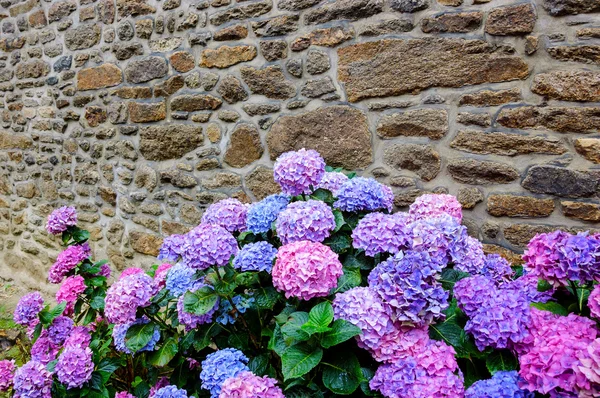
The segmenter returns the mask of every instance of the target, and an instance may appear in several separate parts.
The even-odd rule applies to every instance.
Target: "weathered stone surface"
[[[207,49],[202,52],[199,66],[211,68],[215,67],[218,68],[226,68],[239,63],[249,61],[253,59],[257,56],[257,51],[255,46],[245,45],[241,45],[239,46],[222,46],[215,49]]]
[[[579,29],[576,33],[577,37],[583,39],[600,38],[600,28],[584,28],[583,29]]]
[[[513,167],[503,163],[492,161],[484,161],[467,158],[455,158],[448,160],[447,170],[454,179],[459,182],[474,185],[507,184],[519,178],[519,172]]]
[[[272,0],[266,0],[241,5],[229,8],[223,11],[215,13],[210,16],[210,23],[217,26],[235,20],[243,20],[260,16],[269,12],[272,8]]]
[[[122,88],[115,89],[112,93],[120,98],[125,99],[133,99],[152,98],[152,92],[151,88],[147,87],[120,87]]]
[[[526,36],[525,41],[526,39],[525,46],[525,53],[528,55],[532,55],[537,51],[539,44],[539,37],[535,36]]]
[[[270,62],[286,58],[288,50],[287,42],[284,40],[270,40],[266,41],[260,41],[260,47],[261,53],[266,61]]]
[[[98,13],[99,20],[103,23],[107,25],[111,24],[114,22],[116,11],[115,5],[113,0],[100,0],[98,3],[96,8]]]
[[[570,201],[561,201],[562,210],[565,216],[572,218],[579,219],[584,221],[599,222],[600,220],[600,205],[593,203],[576,202]]]
[[[525,106],[503,108],[496,119],[496,123],[509,128],[530,129],[548,129],[563,133],[588,133],[597,132],[600,128],[600,108],[596,107],[569,107],[551,106],[547,107]]]
[[[262,155],[264,151],[258,130],[254,125],[245,123],[237,126],[231,134],[230,143],[225,153],[224,160],[226,163],[233,167],[239,168],[244,167],[259,159]]]
[[[186,51],[180,51],[175,53],[170,56],[169,60],[172,66],[176,71],[184,73],[192,70],[195,66],[195,60],[193,55]]]
[[[296,89],[292,83],[286,79],[280,67],[278,66],[271,66],[261,69],[243,66],[240,70],[242,78],[254,94],[264,95],[268,98],[279,99],[285,99],[293,97],[295,95]]]
[[[254,32],[257,37],[265,37],[282,36],[297,31],[299,27],[298,24],[299,16],[295,14],[283,15],[261,21],[252,22],[251,26]]]
[[[336,27],[317,29],[305,35],[301,36],[292,42],[290,46],[292,51],[302,51],[313,45],[319,46],[334,47],[353,38],[355,33],[353,29],[337,26]]]
[[[105,109],[101,107],[97,106],[88,106],[85,111],[84,116],[88,123],[89,127],[95,127],[103,123],[107,120],[107,114]]]
[[[448,114],[446,110],[440,109],[420,109],[385,115],[379,120],[377,127],[377,134],[383,138],[392,138],[400,136],[424,136],[434,140],[437,140],[445,136],[448,131]]]
[[[59,21],[64,18],[68,16],[72,13],[77,9],[77,5],[75,1],[69,1],[59,1],[52,4],[48,10],[48,20],[51,22]],[[37,1],[34,2],[37,3]]]
[[[438,152],[428,145],[402,144],[397,144],[386,147],[384,154],[384,163],[399,170],[409,170],[420,176],[424,181],[430,181],[438,175],[441,167],[441,160]]]
[[[327,53],[323,51],[317,50],[312,50],[308,52],[306,59],[306,68],[308,73],[312,75],[322,74],[323,73],[330,69],[330,65],[331,66],[329,57]]]
[[[261,200],[270,195],[275,194],[280,192],[280,186],[274,181],[272,169],[263,166],[259,166],[246,176],[245,181],[246,185],[257,200]]]
[[[168,72],[168,67],[167,62],[164,58],[157,56],[149,56],[138,60],[130,61],[124,71],[126,80],[131,83],[142,83],[165,76]]]
[[[175,168],[171,168],[160,173],[160,179],[162,183],[167,183],[179,188],[192,188],[198,185],[198,181],[191,175],[186,173],[179,169]]]
[[[248,28],[244,25],[235,25],[229,27],[223,28],[217,31],[213,35],[213,40],[218,41],[240,40],[247,37],[248,33]]]
[[[383,0],[334,0],[309,11],[304,14],[304,21],[308,24],[320,24],[335,20],[355,20],[368,17],[382,12],[384,3]]]
[[[547,73],[538,74],[534,78],[531,90],[535,93],[554,99],[568,101],[585,101],[600,102],[600,72],[581,70],[563,70],[561,71],[554,71]]]
[[[445,13],[422,19],[421,22],[421,28],[424,33],[466,33],[477,29],[480,27],[483,17],[483,12],[474,11],[472,12],[450,13]]]
[[[484,200],[483,192],[480,189],[473,187],[460,188],[457,195],[457,199],[461,205],[463,209],[473,209],[476,205]]]
[[[154,97],[167,97],[175,93],[184,87],[185,84],[184,77],[180,75],[176,75],[156,85],[154,89]]]
[[[166,104],[164,101],[157,103],[150,103],[130,102],[128,106],[130,118],[131,122],[138,123],[142,123],[153,122],[163,120],[166,118]]]
[[[329,165],[343,167],[347,169],[364,168],[372,161],[371,136],[368,127],[366,115],[360,110],[346,106],[331,106],[292,116],[280,116],[272,126],[267,138],[271,159],[275,159],[282,153],[303,148],[310,148],[319,151]]]
[[[569,46],[559,46],[547,47],[546,49],[549,55],[554,58],[561,61],[572,61],[593,64],[600,64],[600,45],[571,45]]]
[[[544,7],[550,15],[556,16],[596,12],[600,12],[600,4],[595,0],[544,0]]]
[[[459,101],[459,106],[467,106],[484,107],[495,106],[513,102],[518,102],[522,100],[521,91],[515,87],[514,89],[504,90],[484,90],[462,95]]]
[[[412,31],[411,30],[415,27],[410,19],[405,19],[400,18],[394,19],[386,20],[369,24],[362,28],[359,33],[360,36],[376,36],[388,34],[401,33]]]
[[[298,11],[304,9],[309,8],[321,2],[321,0],[279,0],[278,4],[278,8],[282,10],[294,11]]]
[[[142,43],[133,42],[131,43],[117,43],[113,45],[113,51],[117,60],[126,60],[134,56],[139,55],[143,55],[144,51]]]
[[[419,11],[428,8],[429,6],[428,0],[391,0],[390,4],[391,8],[397,11],[411,13]]]
[[[232,104],[241,101],[245,101],[249,96],[247,92],[239,80],[235,76],[229,75],[222,79],[217,88],[217,91],[225,101]]]
[[[33,142],[31,138],[27,136],[12,134],[7,131],[0,131],[0,150],[11,149],[29,149],[33,147]]]
[[[42,60],[35,60],[25,63],[18,63],[16,70],[16,77],[19,79],[34,78],[38,78],[43,77],[49,74],[50,70],[50,65]]]
[[[504,229],[504,236],[507,241],[513,245],[522,248],[526,247],[530,240],[537,234],[544,233],[548,233],[556,230],[560,230],[574,234],[580,232],[588,230],[593,233],[598,230],[587,227],[585,228],[579,228],[562,226],[552,225],[554,226],[546,225],[518,224],[514,224]]]
[[[322,96],[326,94],[332,93],[336,91],[335,84],[334,86],[333,82],[330,77],[323,77],[325,78],[307,80],[301,90],[301,94],[306,97],[311,98],[317,98]]]
[[[600,176],[591,173],[547,165],[532,166],[528,171],[525,178],[522,182],[522,186],[531,192],[549,194],[561,197],[576,198],[593,196],[596,192],[600,182]]]
[[[163,239],[158,236],[139,231],[131,231],[129,235],[129,239],[132,249],[139,253],[149,255],[154,257],[158,255],[160,247],[162,244]]]
[[[183,43],[183,39],[179,37],[164,37],[166,38],[161,38],[153,40],[150,40],[149,45],[150,49],[154,52],[166,52],[171,51],[180,47]]]
[[[221,106],[222,102],[221,100],[211,95],[207,94],[199,94],[195,95],[182,95],[172,98],[171,103],[171,109],[177,111],[182,111],[191,112],[203,110],[212,110],[216,109]]]
[[[119,17],[120,18],[131,16],[144,15],[151,14],[156,12],[156,8],[148,4],[147,5],[147,0],[117,0],[117,9]]]
[[[44,10],[41,9],[29,15],[28,19],[29,25],[33,28],[40,28],[46,26],[48,23]]]
[[[483,250],[485,254],[497,254],[506,259],[511,265],[515,266],[523,264],[522,256],[515,252],[500,246],[492,244],[483,244]]]
[[[458,133],[450,145],[453,148],[468,152],[482,154],[493,154],[513,156],[536,153],[543,154],[562,154],[568,151],[566,147],[559,140],[540,136],[529,136],[520,134],[516,134],[496,132],[485,132],[473,130],[463,130]]]
[[[109,63],[96,67],[88,68],[80,70],[77,75],[77,88],[79,91],[92,90],[115,86],[123,82],[123,77],[120,68],[113,64],[107,64]]]
[[[355,102],[366,98],[398,95],[411,92],[415,93],[430,87],[458,87],[489,82],[498,82],[526,78],[529,72],[527,64],[520,58],[501,53],[489,43],[478,40],[428,38],[405,40],[385,40],[351,45],[338,50],[338,71],[339,79],[344,82],[349,101]]]
[[[580,138],[575,140],[574,144],[576,151],[586,159],[594,163],[600,164],[600,139],[596,138]]]
[[[159,160],[177,159],[181,157],[185,154],[203,145],[203,140],[202,127],[193,125],[168,124],[170,125],[150,126],[140,128],[140,144],[139,148],[140,152],[145,159],[161,161]]]
[[[493,9],[488,15],[485,28],[486,33],[493,35],[523,35],[533,32],[537,18],[532,4],[525,3],[523,4],[512,5]]]
[[[534,197],[505,194],[497,194],[488,196],[487,205],[487,209],[488,213],[494,216],[499,217],[507,216],[508,217],[548,217],[553,211],[555,206],[553,199],[539,199]]]
[[[100,25],[94,24],[92,25],[82,25],[72,28],[65,32],[64,40],[67,48],[71,50],[83,50],[94,46],[99,43],[101,35]]]

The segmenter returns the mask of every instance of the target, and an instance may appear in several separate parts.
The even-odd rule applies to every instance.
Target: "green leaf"
[[[235,280],[236,284],[240,285],[241,286],[251,286],[257,284],[260,280],[259,281],[259,276],[257,272],[244,272],[237,275],[236,274]]]
[[[309,372],[318,365],[322,358],[323,354],[323,350],[319,348],[314,349],[307,345],[302,344],[296,345],[289,348],[284,352],[281,358],[282,362],[282,372],[284,377],[284,381],[302,376]]]
[[[285,340],[287,345],[291,345],[295,341],[307,341],[310,337],[310,333],[302,329],[302,326],[308,322],[309,318],[309,314],[305,312],[293,312],[289,317],[286,323],[281,326],[281,332]]]
[[[95,296],[90,302],[90,307],[96,310],[104,309],[105,305],[105,301],[104,297],[100,296]]]
[[[322,380],[325,387],[335,394],[342,395],[348,395],[353,393],[359,386],[363,378],[363,374],[358,360],[352,351],[348,352],[340,352],[338,357],[328,362],[323,362]]]
[[[362,277],[360,269],[356,268],[351,268],[343,267],[343,272],[342,276],[338,280],[338,284],[333,293],[341,293],[361,285]]]
[[[325,189],[319,188],[312,193],[311,198],[319,200],[328,203],[333,203],[334,199],[333,195],[330,191]]]
[[[550,301],[546,303],[531,303],[531,306],[540,310],[548,311],[554,314],[565,316],[569,315],[568,314],[568,310],[561,305],[555,302]]]
[[[460,280],[470,276],[470,274],[463,272],[450,268],[446,268],[442,271],[440,283],[442,283],[442,287],[446,290],[451,291],[453,290],[454,284]]]
[[[148,344],[151,340],[154,334],[155,328],[155,324],[151,322],[150,323],[133,325],[127,331],[125,339],[126,347],[133,353],[137,352]]]
[[[234,333],[229,335],[228,340],[228,346],[243,351],[247,350],[249,345],[249,336],[248,334],[243,332],[238,332],[240,333]]]
[[[269,354],[262,354],[255,357],[251,358],[248,364],[249,369],[253,373],[258,376],[262,376],[266,374],[268,368],[269,362]]]
[[[457,305],[456,299],[453,299],[449,307],[445,312],[446,316],[445,321],[429,325],[429,334],[432,339],[441,340],[454,347],[458,358],[478,358],[486,355],[477,349],[473,342],[463,329],[459,321],[464,315]]]
[[[178,351],[178,347],[177,338],[171,337],[163,343],[163,345],[156,351],[150,354],[148,358],[148,362],[152,365],[159,367],[164,367],[174,358]]]
[[[591,293],[591,291],[585,288],[581,287],[577,287],[576,290],[577,299],[578,305],[578,311],[581,312],[586,304]]]
[[[489,371],[492,375],[498,371],[510,371],[518,369],[518,361],[514,355],[508,350],[498,350],[493,352],[487,357],[486,362],[486,366]]]
[[[335,252],[339,254],[343,252],[352,247],[352,241],[351,237],[345,234],[338,233],[325,240],[323,243],[331,248]]]
[[[342,319],[334,320],[330,331],[324,333],[321,340],[321,345],[325,348],[329,348],[336,345],[348,340],[349,339],[360,334],[362,330],[349,322]]]
[[[373,377],[375,373],[372,369],[362,367],[361,369],[363,377],[363,381],[361,382],[360,387],[362,391],[365,396],[374,396],[377,394],[371,390],[369,386],[369,382]]]
[[[103,384],[107,383],[111,376],[118,368],[122,366],[121,360],[112,358],[104,358],[98,365],[96,369],[102,378]]]
[[[538,279],[537,287],[537,291],[540,292],[545,292],[551,290],[553,287],[550,283],[545,280],[541,279]]]
[[[272,310],[275,305],[281,297],[281,295],[275,288],[271,287],[260,287],[254,290],[254,294],[255,302],[259,309],[267,309]]]
[[[309,315],[309,321],[312,325],[319,329],[323,329],[327,328],[329,324],[333,321],[334,315],[333,307],[329,302],[325,301],[316,305],[310,310]]]
[[[333,229],[333,233],[337,232],[344,226],[345,222],[343,215],[343,213],[339,210],[334,208],[333,213],[335,219],[335,223],[336,225],[334,231]]]
[[[281,357],[288,348],[282,333],[280,325],[276,324],[272,335],[269,341],[268,345],[268,349],[273,351]]]
[[[66,302],[62,302],[51,309],[47,305],[39,314],[39,319],[43,325],[50,325],[54,319],[61,315],[64,311],[66,307]]]
[[[195,332],[196,338],[193,343],[194,350],[200,351],[210,345],[212,338],[216,337],[223,329],[217,322],[215,322],[207,325],[204,325]]]
[[[197,315],[203,315],[207,313],[214,308],[218,300],[218,296],[213,289],[207,286],[205,286],[194,292],[187,292],[184,297],[184,310],[189,313]]]
[[[83,243],[86,241],[90,238],[90,233],[86,230],[80,229],[76,227],[75,227],[72,232],[72,237],[75,242],[79,243]]]

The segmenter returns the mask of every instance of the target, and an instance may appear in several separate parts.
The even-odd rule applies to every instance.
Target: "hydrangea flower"
[[[102,266],[101,264],[100,270],[97,275],[102,276],[108,278],[111,276],[111,269],[109,264],[103,264]]]
[[[183,235],[174,234],[164,238],[162,245],[161,245],[157,259],[163,261],[170,261],[175,262],[179,259],[182,254],[185,241],[185,236]]]
[[[155,272],[154,279],[154,283],[157,289],[159,290],[165,287],[166,283],[166,279],[169,271],[172,267],[172,265],[168,263],[164,263],[157,267],[157,268]]]
[[[485,258],[482,274],[492,279],[497,283],[501,283],[505,282],[510,281],[514,273],[508,261],[498,254],[488,254]]]
[[[51,398],[52,374],[47,370],[45,365],[35,360],[31,360],[24,365],[16,370],[13,382],[14,382],[13,390],[15,398]]]
[[[284,292],[286,297],[295,297],[308,300],[314,297],[328,296],[330,290],[336,287],[338,279],[342,274],[343,270],[337,254],[328,247],[320,243],[307,241],[301,241],[288,244],[278,248],[277,259],[272,271],[273,284],[275,288]]]
[[[321,201],[311,199],[307,201],[302,201],[291,203],[277,216],[276,225],[277,234],[283,244],[286,244],[306,240],[314,242],[321,242],[327,238],[336,227],[335,218],[331,209],[328,205]]]
[[[89,331],[88,327],[82,326],[77,326],[73,328],[70,334],[67,338],[64,343],[64,347],[74,346],[82,348],[88,347],[91,341],[90,331]]]
[[[150,300],[154,289],[153,279],[145,273],[138,273],[121,279],[116,282],[108,289],[105,300],[105,315],[107,320],[112,323],[127,323],[136,321],[136,312],[139,307],[144,307],[150,304]]]
[[[456,219],[459,224],[462,220],[462,206],[454,196],[445,194],[426,194],[418,197],[409,208],[409,215],[414,220],[433,218],[446,213]]]
[[[71,207],[64,206],[53,211],[49,216],[47,220],[46,228],[48,232],[54,235],[60,234],[68,229],[68,228],[77,224],[77,214],[75,208]]]
[[[48,328],[48,337],[53,344],[61,346],[62,345],[73,330],[74,326],[73,320],[65,316],[59,316],[53,320],[52,324]]]
[[[58,379],[62,384],[66,385],[67,389],[82,387],[85,383],[91,379],[91,376],[94,369],[94,364],[92,360],[92,352],[89,347],[83,348],[71,346],[65,349],[61,354],[58,359],[55,370]]]
[[[269,273],[271,272],[273,263],[277,253],[277,249],[269,243],[264,241],[257,242],[248,244],[243,247],[236,256],[233,261],[233,266],[240,271],[265,271]]]
[[[154,393],[153,398],[188,398],[187,391],[183,389],[178,389],[177,386],[171,385],[160,388]]]
[[[426,252],[435,261],[445,266],[448,262],[456,256],[455,252],[468,237],[466,228],[458,223],[456,219],[446,214],[441,214],[434,218],[430,218],[417,220],[411,223],[407,227],[407,233],[408,237],[407,241],[410,245],[410,250],[420,252]]]
[[[335,196],[337,196],[337,192],[344,183],[348,181],[348,177],[344,173],[338,172],[325,172],[325,173],[319,184],[317,188],[325,189],[330,191]]]
[[[214,314],[219,306],[219,302],[215,303],[214,307],[206,313],[202,315],[197,315],[190,313],[186,312],[184,308],[184,299],[185,295],[181,295],[178,300],[177,305],[177,310],[179,323],[185,326],[186,332],[194,329],[200,325],[211,322]],[[202,287],[208,286],[202,283],[197,283],[190,291],[194,292]]]
[[[564,267],[567,263],[561,263],[560,258],[559,247],[563,245],[565,240],[571,235],[560,230],[545,234],[537,234],[528,244],[523,259],[525,262],[524,269],[556,286],[560,286],[567,283],[567,271]]]
[[[272,223],[276,220],[278,215],[289,203],[289,196],[282,194],[275,194],[269,196],[258,202],[253,204],[248,208],[246,226],[249,231],[255,234],[265,233],[271,230]]]
[[[247,296],[237,295],[232,298],[232,300],[237,309],[238,310],[234,313],[233,308],[229,300],[222,300],[219,305],[218,312],[218,316],[215,321],[223,325],[234,324],[239,314],[244,314],[247,310],[255,301],[253,297]]]
[[[588,299],[588,308],[589,306],[591,316],[597,319],[598,320],[600,320],[600,284],[595,286]]]
[[[58,255],[56,262],[52,266],[49,271],[48,280],[52,283],[56,284],[60,283],[67,274],[75,269],[76,266],[91,255],[91,249],[86,241],[83,245],[73,245],[68,247]]]
[[[600,280],[600,240],[589,236],[586,232],[570,236],[564,240],[558,249],[560,260],[560,268],[567,271],[567,276],[569,280],[579,281],[583,283]]]
[[[246,230],[246,225],[248,205],[241,202],[237,199],[233,198],[227,198],[229,199],[224,199],[209,206],[204,213],[202,217],[201,223],[218,225],[233,233],[237,231],[241,232]]]
[[[195,278],[196,270],[193,269],[182,263],[179,263],[170,268],[167,274],[165,286],[173,296],[178,297],[182,295],[193,287],[197,282]]]
[[[183,262],[188,266],[195,269],[203,270],[213,265],[222,266],[228,263],[231,257],[237,254],[238,250],[238,245],[234,236],[224,228],[217,225],[205,224],[200,224],[186,235],[186,239],[182,256]]]
[[[247,364],[249,360],[241,351],[231,348],[225,348],[210,354],[206,358],[202,363],[202,370],[200,374],[200,379],[202,382],[202,388],[208,390],[213,398],[219,397],[223,383],[229,378],[237,376],[240,372],[249,371]]]
[[[483,272],[485,263],[485,256],[482,243],[478,240],[467,235],[465,238],[456,242],[452,254],[452,260],[455,265],[455,269],[474,275]]]
[[[584,392],[589,394],[589,396],[596,397],[600,396],[600,339],[595,339],[592,343],[588,345],[587,349],[579,351],[577,354],[580,364],[576,365],[575,370],[577,374],[583,374],[589,382],[590,384],[589,390]],[[588,395],[580,394],[580,396],[586,396]]]
[[[527,273],[522,276],[512,281],[499,285],[503,289],[512,289],[526,296],[530,302],[545,303],[553,299],[553,296],[555,289],[551,289],[544,292],[538,291],[538,277],[530,273]]]
[[[39,322],[38,315],[43,308],[44,300],[39,292],[33,292],[23,296],[19,301],[14,312],[13,317],[14,322],[24,326],[35,327]]]
[[[358,224],[352,233],[353,247],[359,249],[364,249],[366,255],[373,257],[377,254],[382,253],[396,253],[408,245],[409,236],[407,232],[406,217],[404,213],[398,213],[391,215],[375,212],[377,213],[370,213],[360,220]]]
[[[73,312],[75,303],[77,300],[79,295],[83,293],[86,288],[85,281],[83,277],[78,275],[67,277],[60,287],[56,294],[55,298],[58,303],[66,302],[66,307],[64,313],[65,315],[70,316]]]
[[[391,212],[393,207],[394,195],[390,188],[378,182],[374,178],[355,177],[344,183],[337,191],[337,200],[333,206],[345,212],[368,211],[374,211],[382,209],[386,209]]]
[[[122,324],[117,324],[114,326],[112,334],[113,340],[116,350],[123,352],[127,354],[132,354],[131,350],[127,346],[125,341],[127,332],[131,326],[139,324],[145,324],[149,323],[149,319],[145,318],[140,318],[134,322]],[[148,343],[137,352],[149,351],[153,351],[156,345],[160,339],[160,330],[158,326],[155,326],[153,333],[153,335]]]
[[[441,266],[430,258],[426,253],[408,251],[404,253],[400,253],[381,263],[368,276],[369,287],[377,293],[382,300],[387,311],[391,318],[403,322],[410,322],[419,326],[430,324],[433,320],[444,316],[443,312],[448,306],[448,294],[436,279],[437,273],[441,271]]]
[[[477,381],[469,387],[465,393],[465,398],[534,398],[535,394],[525,390],[522,390],[518,385],[519,377],[517,371],[498,371],[493,375],[491,379]]]
[[[124,391],[117,393],[115,396],[115,398],[136,398],[135,396],[126,391]]]
[[[459,280],[454,284],[453,293],[458,303],[458,307],[469,317],[473,316],[477,311],[487,303],[490,296],[494,294],[496,289],[494,282],[491,278],[481,275],[476,275]]]
[[[318,152],[314,150],[307,150],[303,148],[297,151],[292,151],[284,153],[277,158],[274,165],[274,179],[280,185],[283,192],[288,195],[293,196],[312,193],[318,186],[325,173],[325,162]]]
[[[31,359],[37,361],[45,365],[54,360],[55,360],[58,353],[61,347],[53,342],[48,336],[48,331],[44,330],[40,335],[31,348]]]
[[[144,271],[142,268],[134,267],[129,267],[122,271],[122,272],[119,277],[119,280],[135,274],[144,273]]]
[[[0,392],[6,392],[12,387],[13,383],[13,379],[16,369],[14,360],[0,360]]]
[[[164,376],[160,378],[159,378],[155,384],[150,388],[149,394],[149,398],[153,398],[157,391],[164,387],[169,386],[170,384],[169,378]]]
[[[256,376],[251,372],[247,371],[238,373],[235,377],[230,377],[224,381],[219,398],[285,398],[282,391],[277,385],[277,380],[275,380],[266,376],[262,377]]]

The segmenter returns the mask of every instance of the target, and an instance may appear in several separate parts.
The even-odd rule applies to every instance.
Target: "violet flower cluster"
[[[39,292],[33,292],[23,296],[19,301],[14,312],[13,317],[14,322],[20,325],[31,327],[34,327],[39,322],[38,315],[43,308],[44,300]]]
[[[47,370],[45,365],[35,360],[31,360],[16,370],[13,382],[14,383],[13,388],[15,397],[20,398],[51,398],[52,377],[52,373]]]
[[[220,201],[209,206],[204,213],[202,217],[202,223],[218,225],[224,228],[230,232],[241,232],[246,230],[246,225],[248,205],[244,204],[237,199],[229,198]]]
[[[365,254],[372,257],[380,253],[389,253],[394,254],[409,245],[409,238],[408,229],[406,224],[407,218],[404,214],[398,213],[391,215],[376,212],[367,214],[364,218],[362,218],[352,233],[353,247],[359,249],[365,250]]]
[[[272,225],[277,218],[280,212],[284,210],[289,203],[289,198],[287,195],[279,194],[275,194],[269,196],[258,202],[251,205],[248,210],[246,224],[247,230],[255,234],[265,233],[271,230]]]
[[[445,194],[427,194],[417,197],[416,200],[409,206],[409,215],[413,221],[421,219],[434,218],[444,214],[447,214],[455,218],[459,224],[462,220],[462,206],[454,196]]]
[[[136,312],[139,307],[144,307],[150,304],[150,300],[154,292],[154,288],[153,279],[145,273],[138,273],[128,276],[117,281],[108,289],[105,300],[105,315],[107,320],[112,323],[128,323],[136,321]]]
[[[318,186],[325,173],[325,162],[318,152],[314,150],[299,149],[301,150],[284,153],[278,157],[275,163],[273,172],[275,181],[280,185],[283,192],[288,195],[293,196],[312,193]]]
[[[176,262],[182,255],[185,242],[185,236],[183,235],[174,234],[167,237],[165,237],[159,251],[158,260]]]
[[[88,347],[84,348],[71,346],[64,350],[59,357],[55,369],[56,374],[58,379],[62,384],[66,385],[67,389],[82,387],[86,382],[90,380],[94,369],[94,364],[92,360],[92,350]]]
[[[222,266],[228,263],[231,257],[236,255],[239,249],[236,239],[231,233],[221,226],[209,224],[201,224],[186,234],[186,239],[182,256],[183,263],[194,269],[203,270],[213,265]]]
[[[526,390],[521,389],[518,385],[519,380],[518,371],[499,371],[492,375],[491,379],[477,381],[468,388],[465,393],[465,398],[534,398],[535,394]]]
[[[65,316],[59,316],[53,320],[52,324],[47,329],[48,333],[48,337],[52,343],[61,346],[69,336],[73,330],[74,326],[74,323],[72,319]]]
[[[65,276],[66,276],[76,268],[76,266],[91,255],[91,250],[88,243],[86,242],[81,245],[73,245],[68,247],[58,255],[57,259],[50,269],[48,279],[52,283],[57,284],[61,282]]]
[[[14,360],[9,360],[5,359],[0,361],[0,392],[5,392],[9,390],[13,385],[13,380],[16,369],[15,362]]]
[[[222,386],[219,398],[285,398],[281,389],[276,385],[277,381],[267,376],[261,377],[255,375],[251,372],[247,371],[239,372],[235,377],[231,377],[225,380]]]
[[[46,365],[50,362],[56,359],[56,357],[60,350],[61,346],[54,343],[48,336],[48,331],[45,329],[34,343],[31,348],[31,359]]]
[[[272,245],[264,240],[259,242],[251,243],[244,246],[238,253],[234,259],[233,266],[237,269],[244,272],[249,271],[264,271],[270,273],[278,250]]]
[[[591,316],[595,318],[599,321],[600,321],[600,284],[599,284],[595,286],[593,290],[590,294],[588,300],[588,306],[590,310]]]
[[[337,192],[346,181],[348,181],[348,177],[344,173],[338,172],[325,172],[317,188],[329,190],[335,196],[337,196]]]
[[[75,208],[71,207],[64,206],[53,211],[49,216],[47,220],[46,228],[48,232],[54,235],[60,234],[68,229],[68,228],[77,224],[77,214]]]
[[[337,191],[337,199],[334,203],[334,207],[346,212],[387,210],[391,212],[393,207],[394,195],[390,188],[378,182],[374,178],[355,177],[342,184]]]
[[[200,374],[200,379],[202,382],[202,388],[208,390],[213,398],[219,397],[223,383],[228,379],[236,376],[242,372],[249,371],[247,364],[249,360],[241,351],[230,348],[225,348],[208,355],[202,363],[202,370]]]
[[[335,218],[331,209],[328,205],[321,201],[315,200],[293,202],[277,216],[276,227],[277,234],[283,244],[287,244],[304,240],[315,242],[322,242],[329,236],[336,226]]]

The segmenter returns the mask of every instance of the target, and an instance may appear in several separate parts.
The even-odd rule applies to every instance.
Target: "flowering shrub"
[[[393,193],[379,182],[328,168],[318,152],[302,150],[281,155],[273,171],[283,192],[248,206],[232,198],[211,205],[203,215],[201,224],[186,234],[165,237],[156,265],[147,271],[132,267],[113,277],[106,261],[93,261],[88,232],[78,228],[76,210],[65,206],[49,215],[47,232],[61,236],[66,247],[49,271],[48,282],[60,284],[55,304],[45,302],[40,292],[24,295],[14,312],[14,319],[32,337],[31,359],[20,367],[12,361],[0,361],[0,389],[16,397],[167,398],[255,398],[365,396],[396,398],[469,398],[600,397],[600,236],[581,233],[574,235],[559,231],[538,235],[529,242],[522,267],[514,266],[498,255],[484,255],[482,243],[466,234],[459,202],[450,195],[421,195],[406,213],[391,213]]]

